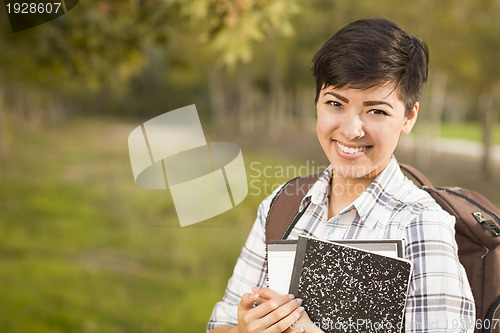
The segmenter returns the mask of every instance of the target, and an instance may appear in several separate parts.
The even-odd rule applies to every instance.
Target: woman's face
[[[317,104],[317,133],[320,143],[334,170],[335,176],[346,178],[374,178],[387,166],[396,147],[401,133],[406,134],[410,133],[417,117],[418,109],[418,102],[414,107],[410,116],[406,118],[404,104],[399,98],[392,85],[382,85],[365,90],[349,88],[335,89],[331,86],[326,87],[321,90]]]

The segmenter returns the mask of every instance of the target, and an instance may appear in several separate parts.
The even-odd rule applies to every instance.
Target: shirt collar
[[[329,190],[329,186],[332,176],[332,165],[329,165],[321,174],[318,179],[309,190],[305,196],[302,200],[300,206],[300,210],[310,203],[312,203],[316,205],[320,205],[324,203],[327,203]]]
[[[387,212],[382,209],[373,209],[378,206],[383,207],[388,197],[387,193],[391,182],[398,171],[401,173],[398,163],[394,156],[392,156],[390,161],[386,168],[381,172],[369,186],[352,204],[356,209],[361,219],[367,228],[372,229],[382,218],[386,217]]]
[[[362,194],[350,205],[342,210],[339,214],[343,214],[355,207],[361,219],[367,228],[372,229],[383,216],[384,211],[374,209],[377,205],[383,205],[383,201],[388,197],[385,195],[394,176],[401,172],[397,161],[393,155],[390,161],[386,168],[382,171]],[[328,204],[328,198],[329,188],[332,176],[332,165],[330,165],[319,177],[301,201],[300,210],[310,203],[317,205]]]

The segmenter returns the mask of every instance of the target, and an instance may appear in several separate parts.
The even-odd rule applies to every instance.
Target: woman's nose
[[[345,117],[341,125],[340,130],[341,134],[348,140],[354,140],[362,138],[365,134],[364,129],[363,131],[364,124],[358,115],[351,115]]]

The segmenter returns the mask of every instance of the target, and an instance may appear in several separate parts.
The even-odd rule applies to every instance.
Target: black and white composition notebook
[[[277,291],[283,294],[283,286],[289,281],[289,292],[303,300],[303,305],[313,322],[326,332],[400,332],[403,325],[403,318],[411,273],[411,264],[408,260],[397,257],[402,255],[402,241],[381,240],[375,241],[342,241],[350,245],[299,236],[298,241],[284,241],[270,242],[268,250],[269,261],[268,266],[270,287],[280,285]],[[291,271],[291,279],[286,271],[285,266]],[[290,264],[293,256],[293,265]]]
[[[288,294],[294,263],[298,240],[271,240],[268,245],[268,280],[270,288],[282,294]],[[335,243],[343,244],[379,254],[392,257],[397,257],[402,258],[403,256],[402,240],[382,239],[384,240],[335,240]]]

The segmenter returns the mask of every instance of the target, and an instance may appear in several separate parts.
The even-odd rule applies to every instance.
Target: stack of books
[[[331,242],[300,236],[298,240],[271,241],[268,246],[268,276],[270,288],[282,294],[290,293],[303,300],[303,306],[314,324],[326,332],[401,332],[412,267],[411,262],[402,258],[402,240],[355,240]]]

